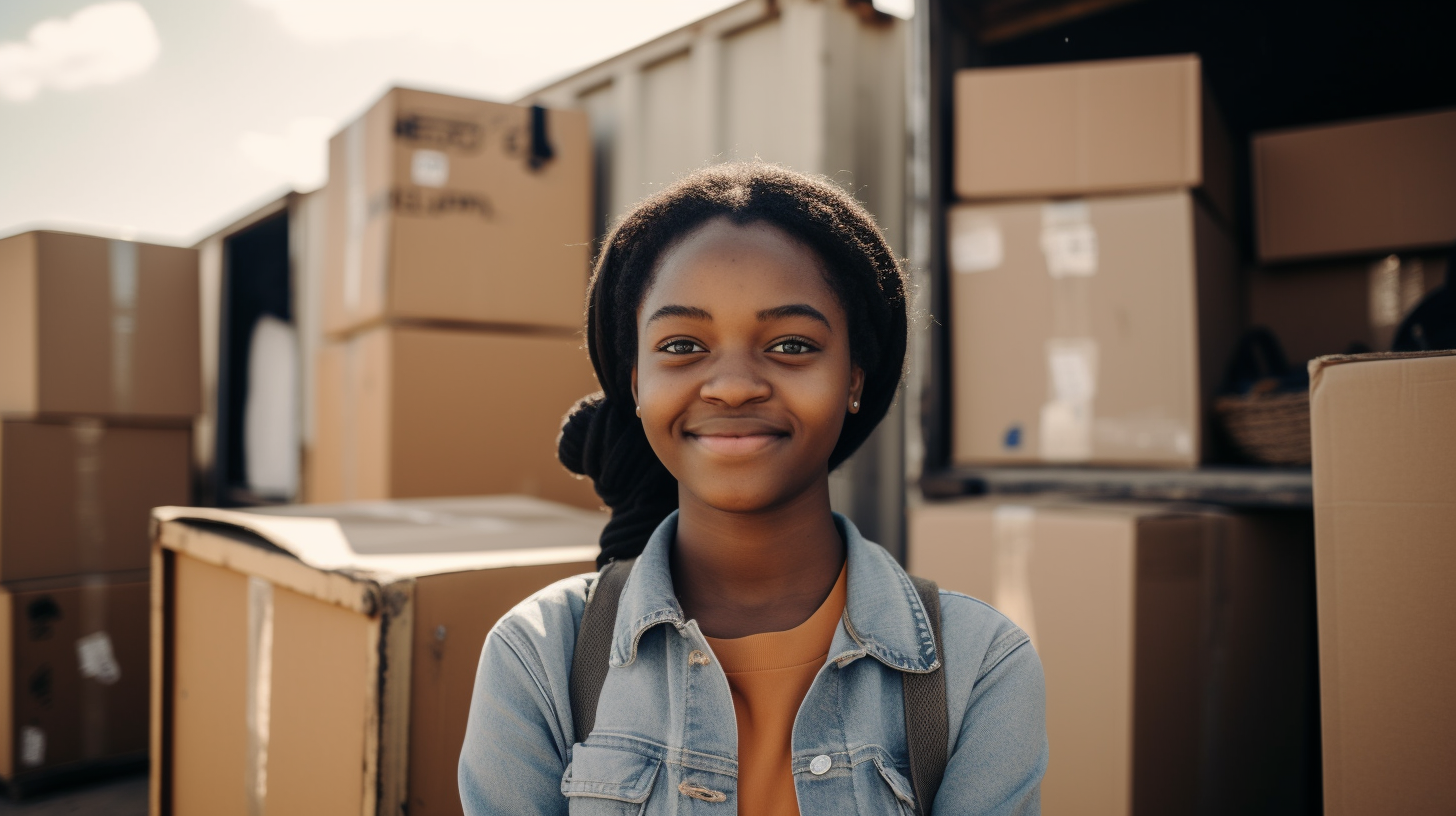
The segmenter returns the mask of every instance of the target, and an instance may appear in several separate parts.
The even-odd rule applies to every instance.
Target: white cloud
[[[337,121],[324,117],[311,116],[296,119],[289,123],[283,134],[245,132],[237,139],[237,147],[254,165],[288,183],[301,192],[321,187],[327,176],[327,140],[337,128]]]
[[[66,19],[54,18],[43,20],[31,29],[26,40],[0,43],[0,97],[18,102],[32,99],[44,88],[69,91],[96,85],[112,84],[144,73],[156,60],[160,50],[160,42],[151,19],[139,3],[124,0],[86,6]]]

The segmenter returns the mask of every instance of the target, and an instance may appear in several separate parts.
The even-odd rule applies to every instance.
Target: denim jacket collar
[[[940,663],[925,609],[907,575],[884,549],[864,539],[848,519],[836,513],[833,518],[847,545],[847,597],[845,613],[830,646],[830,659],[843,666],[865,654],[893,669],[915,673],[933,672]],[[668,622],[681,629],[687,622],[675,595],[670,572],[670,548],[675,538],[678,514],[676,510],[659,525],[636,561],[620,599],[610,662],[615,667],[629,665],[636,657],[637,644],[647,629]]]

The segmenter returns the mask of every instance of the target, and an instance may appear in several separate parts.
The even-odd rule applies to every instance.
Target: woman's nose
[[[751,362],[740,357],[724,359],[717,363],[700,390],[700,397],[706,401],[730,407],[736,407],[768,399],[772,394],[772,387]]]

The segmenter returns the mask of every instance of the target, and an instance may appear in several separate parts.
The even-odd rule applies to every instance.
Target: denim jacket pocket
[[[569,813],[582,816],[601,816],[643,813],[657,776],[663,763],[662,759],[620,747],[585,743],[574,746],[570,762],[562,779],[561,792],[569,801]]]
[[[899,812],[908,816],[915,814],[916,810],[912,784],[907,778],[882,757],[876,756],[873,761],[881,777],[888,786],[896,799],[899,806]]]

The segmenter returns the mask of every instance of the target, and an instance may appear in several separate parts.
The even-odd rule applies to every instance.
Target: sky
[[[0,0],[0,237],[40,226],[188,245],[290,189],[310,190],[324,182],[326,139],[395,84],[510,102],[533,89],[737,2],[726,0]]]

